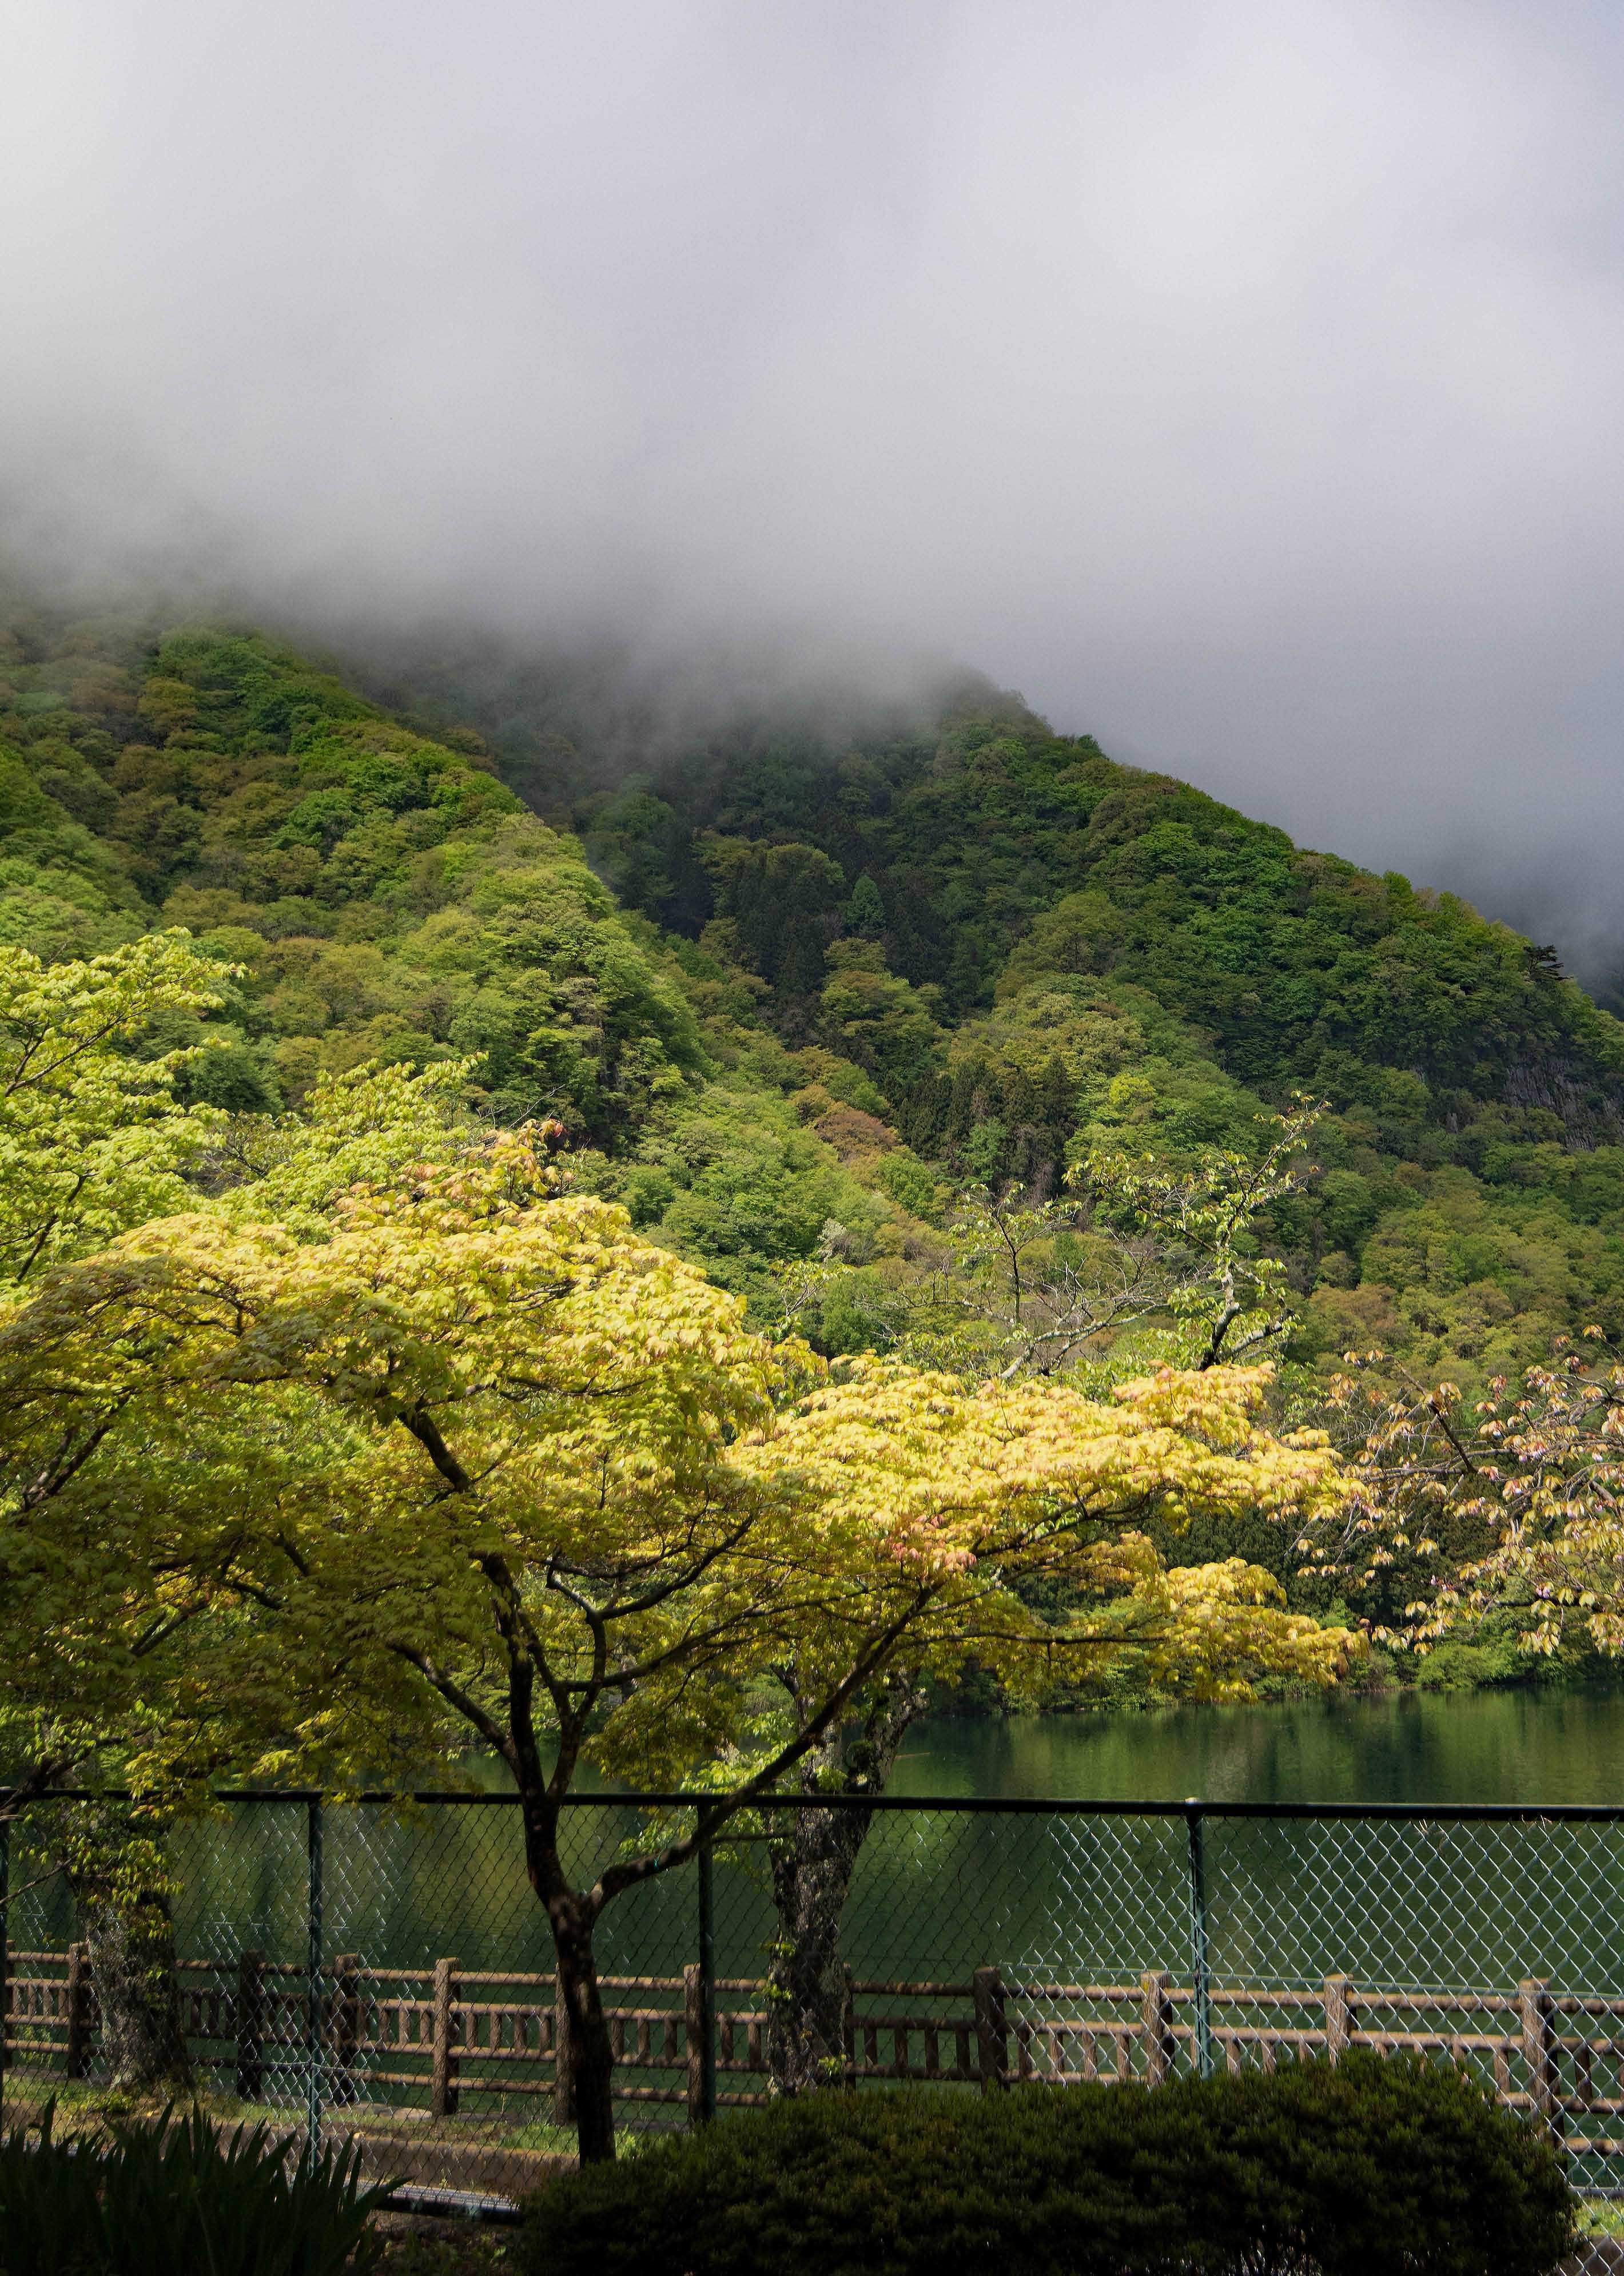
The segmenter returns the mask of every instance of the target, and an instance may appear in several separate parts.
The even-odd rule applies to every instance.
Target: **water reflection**
[[[1624,1696],[1520,1690],[1462,1696],[1410,1692],[1273,1706],[1194,1707],[1114,1717],[1021,1717],[1004,1721],[941,1720],[916,1732],[893,1774],[889,1791],[899,1794],[1168,1799],[1196,1795],[1213,1801],[1462,1802],[1624,1802]]]

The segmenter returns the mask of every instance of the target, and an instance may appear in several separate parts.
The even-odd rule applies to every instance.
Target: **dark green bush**
[[[1335,2068],[1320,2062],[1273,2075],[1176,2081],[1161,2087],[1021,2088],[983,2098],[927,2090],[817,2096],[726,2119],[616,2166],[590,2168],[552,2183],[532,2204],[524,2247],[535,2276],[855,2276],[855,2271],[931,2272],[931,2276],[1122,2276],[1178,2270],[1250,2276],[1313,2268],[1329,2276],[1530,2276],[1553,2267],[1570,2246],[1574,2204],[1558,2154],[1526,2124],[1449,2068],[1354,2053]]]
[[[72,2142],[54,2138],[49,2108],[39,2128],[15,2130],[0,2143],[0,2270],[4,2276],[356,2276],[375,2265],[381,2249],[368,2217],[391,2189],[359,2187],[359,2151],[325,2151],[313,2162],[294,2164],[291,2144],[274,2143],[263,2126],[222,2135],[200,2113],[110,2126],[105,2138]]]

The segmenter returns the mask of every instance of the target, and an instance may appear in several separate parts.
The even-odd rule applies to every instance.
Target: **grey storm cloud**
[[[903,678],[925,656],[971,663],[1122,756],[1177,770],[1316,843],[1458,888],[1541,934],[1594,975],[1624,961],[1624,675],[1619,587],[1624,496],[1624,19],[1576,0],[638,0],[638,5],[406,0],[58,0],[0,11],[0,483],[14,551],[85,565],[231,576],[273,605],[397,618],[448,611],[520,643],[611,631],[630,642],[861,656]]]

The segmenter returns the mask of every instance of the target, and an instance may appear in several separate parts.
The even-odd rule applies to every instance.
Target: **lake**
[[[890,1781],[891,1793],[909,1795],[1285,1802],[1624,1803],[1624,1694],[1529,1689],[1454,1694],[1410,1691],[1373,1696],[1346,1695],[1283,1705],[1195,1706],[1137,1714],[941,1720],[913,1734]]]
[[[1624,1696],[1531,1691],[1344,1696],[1286,1705],[1188,1708],[1117,1716],[937,1720],[912,1733],[889,1791],[923,1799],[1183,1800],[1314,1802],[1624,1802]],[[1170,1963],[1185,1932],[1185,1829],[1181,1819],[1070,1818],[932,1811],[882,1814],[854,1890],[850,1928],[867,1973],[931,1973],[971,1963],[993,1933],[1032,1957],[1047,1936],[1064,1965],[1083,1964],[1076,1923],[1123,1917],[1107,1893],[1136,1886],[1127,1940],[1084,1938],[1091,1965],[1135,1969],[1165,1944]],[[480,1803],[411,1812],[335,1807],[326,1810],[326,1944],[411,1966],[454,1952],[467,1966],[543,1969],[550,1957],[547,1925],[524,1880],[516,1812]],[[1624,1828],[1557,1832],[1288,1827],[1213,1820],[1207,1834],[1215,1884],[1288,1878],[1317,1847],[1324,1897],[1340,1887],[1335,1910],[1371,1922],[1384,1881],[1419,1875],[1458,1919],[1472,1884],[1499,1918],[1525,1914],[1529,1882],[1549,1881],[1551,1843],[1564,1844],[1561,1901],[1549,1888],[1532,1909],[1547,1920],[1582,1915],[1583,1976],[1624,1984],[1613,1923],[1624,1921]],[[175,1834],[184,1941],[225,1958],[245,1942],[291,1961],[304,1949],[307,1876],[305,1807],[294,1801],[238,1806]],[[617,1902],[605,1917],[602,1944],[611,1966],[679,1973],[694,1947],[694,1875],[683,1872]],[[750,1973],[771,1930],[765,1888],[746,1847],[718,1862],[718,1932],[725,1973]],[[608,1802],[569,1813],[573,1871],[588,1881],[637,1829],[634,1813]],[[72,1916],[61,1882],[49,1878],[13,1904],[12,1935],[19,1943],[66,1941]],[[34,1880],[25,1832],[13,1850],[13,1885]],[[1480,1951],[1484,1966],[1512,1967],[1509,1953]],[[1542,1974],[1529,1951],[1514,1965]]]
[[[915,1731],[891,1780],[891,1793],[945,1802],[964,1798],[1328,1802],[1624,1802],[1624,1696],[1532,1691],[1339,1698],[1279,1706],[1203,1707],[1112,1717],[939,1721]],[[1624,1991],[1624,1826],[1551,1827],[1214,1820],[1206,1831],[1216,1935],[1227,1966],[1254,1968],[1271,1945],[1270,1969],[1309,1980],[1333,1962],[1386,1980],[1514,1980],[1527,1973]],[[1090,1974],[1181,1965],[1188,1932],[1187,1832],[1182,1818],[925,1810],[882,1812],[864,1850],[846,1924],[858,1971],[875,1976],[962,1973],[989,1956]],[[455,1953],[466,1967],[545,1969],[551,1951],[545,1920],[525,1883],[515,1811],[479,1802],[409,1812],[334,1807],[325,1812],[327,1945],[411,1966]],[[304,1806],[265,1802],[178,1834],[188,1938],[224,1956],[243,1941],[294,1958],[303,1945],[306,1877]],[[600,1931],[605,1965],[628,1972],[678,1972],[694,1950],[694,1876],[683,1871],[615,1901]],[[758,1847],[732,1841],[717,1861],[717,1941],[724,1974],[752,1974],[773,1928]],[[638,1831],[636,1814],[607,1797],[568,1814],[574,1877],[588,1882]],[[1261,1914],[1246,1893],[1278,1893]]]

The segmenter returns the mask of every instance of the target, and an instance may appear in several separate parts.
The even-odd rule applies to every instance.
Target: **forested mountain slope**
[[[499,780],[474,734],[432,740],[405,728],[332,676],[258,635],[197,628],[167,634],[122,620],[69,625],[21,608],[0,639],[0,935],[50,958],[89,955],[159,925],[186,926],[222,962],[247,967],[214,1027],[231,1039],[196,1065],[195,1092],[235,1111],[263,1110],[300,1096],[319,1073],[362,1062],[475,1058],[474,1103],[503,1122],[556,1117],[592,1173],[628,1194],[638,1213],[771,1309],[770,1263],[812,1253],[831,1219],[869,1231],[898,1213],[881,1190],[859,1185],[786,1101],[822,1074],[871,1097],[859,1075],[823,1051],[794,1055],[755,1020],[748,982],[618,908],[573,841],[541,823]],[[194,1039],[173,1032],[149,1039],[155,1051]]]
[[[533,732],[547,691],[439,676],[427,701],[477,717],[510,778],[569,814],[596,868],[631,905],[751,975],[764,1020],[791,1040],[816,1035],[854,1058],[884,1092],[889,1114],[919,1154],[957,1177],[1037,1176],[1103,1131],[1174,1152],[1206,1142],[1255,1145],[1259,1111],[1302,1088],[1332,1103],[1310,1189],[1274,1227],[1306,1306],[1296,1354],[1326,1359],[1348,1346],[1401,1347],[1418,1365],[1479,1373],[1543,1352],[1554,1329],[1624,1322],[1624,1030],[1559,972],[1553,955],[1457,899],[1309,851],[1175,779],[1113,764],[1089,738],[1059,738],[1017,701],[982,684],[912,731],[843,739],[774,728],[693,740],[634,778],[592,788],[597,754]]]
[[[1089,740],[1057,737],[1014,700],[972,688],[930,719],[863,735],[728,733],[658,748],[640,775],[606,781],[604,757],[430,679],[391,689],[406,718],[254,632],[62,620],[19,607],[0,638],[0,935],[55,955],[84,954],[157,924],[183,924],[247,973],[223,1016],[232,1040],[196,1076],[224,1104],[250,1109],[298,1095],[323,1066],[477,1055],[477,1102],[499,1119],[555,1115],[588,1155],[581,1172],[770,1310],[772,1266],[835,1246],[860,1270],[905,1271],[957,1184],[1016,1177],[1042,1187],[1103,1134],[1176,1155],[1210,1141],[1254,1147],[1265,1109],[1302,1088],[1331,1099],[1314,1179],[1272,1225],[1304,1308],[1294,1354],[1306,1364],[1373,1342],[1469,1373],[1540,1353],[1553,1331],[1596,1319],[1624,1331],[1624,1031],[1527,942],[1460,903],[1311,853],[1172,780],[1113,765]]]
[[[937,984],[950,1020],[1014,991],[1044,971],[1105,976],[1148,990],[1166,1010],[1199,1027],[1219,1061],[1239,1079],[1264,1085],[1299,1080],[1399,1121],[1456,1129],[1491,1104],[1554,1114],[1549,1132],[1584,1144],[1624,1134],[1624,1030],[1558,974],[1552,957],[1457,901],[1314,853],[1175,780],[1112,764],[1089,738],[1059,738],[1025,711],[952,723],[920,740],[847,751],[829,764],[771,750],[717,774],[677,764],[647,786],[587,803],[581,817],[591,854],[629,901],[669,922],[672,903],[693,929],[693,907],[733,920],[743,960],[771,982],[785,1012],[821,988],[823,949],[852,914],[853,884],[872,880],[859,929],[884,939],[891,967],[914,984]]]

